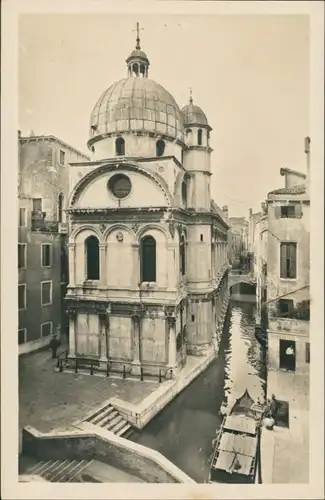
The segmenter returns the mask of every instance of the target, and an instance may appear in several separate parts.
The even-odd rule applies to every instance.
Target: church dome
[[[183,116],[183,121],[185,126],[194,125],[199,125],[208,126],[208,122],[207,118],[205,114],[199,106],[195,105],[190,100],[190,103],[183,107],[181,111]]]
[[[115,83],[105,90],[95,105],[91,115],[90,132],[90,138],[88,144],[90,145],[100,139],[102,135],[129,132],[149,132],[164,135],[173,139],[183,140],[183,119],[182,114],[173,96],[159,84],[148,78],[136,78],[130,77],[121,80]]]
[[[148,58],[145,52],[140,49],[134,49],[131,53],[127,59],[127,63],[131,58],[138,58],[143,59],[147,61],[148,61]]]

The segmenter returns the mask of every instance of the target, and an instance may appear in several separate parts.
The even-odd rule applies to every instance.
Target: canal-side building
[[[250,272],[254,272],[254,269],[257,263],[257,256],[258,236],[258,232],[255,227],[260,220],[262,214],[259,212],[253,213],[253,209],[249,209],[248,227],[247,248],[248,268]]]
[[[174,374],[186,361],[188,355],[204,355],[214,351],[227,306],[228,296],[228,264],[227,241],[228,224],[224,212],[211,198],[210,134],[212,129],[204,112],[191,100],[181,109],[168,91],[149,77],[149,59],[141,48],[138,36],[136,47],[127,59],[127,77],[112,84],[99,98],[91,114],[88,146],[92,153],[92,160],[73,163],[70,168],[69,229],[69,284],[66,300],[69,317],[69,359],[82,358],[96,362],[99,367],[122,370],[135,375],[166,373]]]
[[[310,217],[309,168],[306,175],[286,168],[279,171],[285,178],[285,187],[269,192],[267,199],[267,292],[268,318],[268,395],[274,394],[281,402],[283,414],[287,420],[285,424],[289,428],[292,439],[306,439],[308,425],[310,344],[309,337],[310,273],[309,274],[310,256],[309,245]],[[309,157],[309,138],[306,142],[307,157]]]
[[[267,239],[268,235],[267,226],[268,221],[267,212],[267,206],[265,202],[261,203],[262,210],[259,217],[255,222],[254,235],[254,246],[253,244],[254,258],[253,272],[256,279],[256,327],[262,327],[262,319],[266,320],[267,309],[266,305],[267,297]],[[263,326],[266,324],[263,320]]]
[[[18,182],[18,203],[19,207],[18,222],[18,341],[20,354],[38,349],[46,345],[49,341],[51,333],[67,331],[67,321],[63,299],[65,295],[68,279],[67,239],[66,206],[69,189],[68,161],[87,158],[87,157],[54,136],[37,136],[32,132],[24,138],[19,131],[18,142],[19,159]]]
[[[233,268],[238,268],[245,267],[247,261],[248,243],[248,222],[245,217],[229,217],[230,231],[230,235],[231,257]]]

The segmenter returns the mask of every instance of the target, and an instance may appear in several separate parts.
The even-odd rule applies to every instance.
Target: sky
[[[90,114],[101,93],[116,81],[127,76],[125,60],[135,46],[135,23],[140,22],[141,46],[150,60],[149,77],[161,84],[173,95],[180,107],[188,103],[190,86],[195,104],[203,109],[212,128],[211,141],[212,196],[219,206],[228,205],[230,216],[248,216],[249,207],[256,213],[269,191],[283,186],[284,178],[280,176],[280,168],[284,166],[306,172],[306,161],[304,151],[304,137],[309,135],[309,26],[308,16],[298,15],[164,15],[62,14],[21,14],[19,25],[19,129],[27,136],[32,129],[36,135],[54,135],[89,155],[87,147]]]

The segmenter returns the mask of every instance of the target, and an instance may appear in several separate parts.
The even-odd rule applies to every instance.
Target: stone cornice
[[[149,132],[145,130],[139,129],[140,130],[126,131],[120,133],[116,132],[100,134],[94,136],[89,139],[87,143],[87,146],[90,150],[94,143],[107,138],[112,138],[120,136],[127,137],[128,135],[147,136],[156,138],[160,138],[166,141],[175,143],[179,145],[183,148],[187,148],[186,147],[185,143],[179,139],[175,139],[175,138],[166,134],[162,134]]]
[[[206,146],[192,145],[193,146],[188,146],[187,149],[189,151],[194,150],[205,151],[209,153],[212,153],[214,151],[210,146]]]
[[[127,208],[100,208],[96,209],[86,208],[81,209],[76,208],[66,210],[70,215],[73,223],[98,222],[100,223],[105,222],[109,223],[118,222],[127,222],[134,223],[135,221],[150,222],[154,221],[159,222],[164,218],[164,223],[173,224],[195,225],[200,224],[213,226],[213,230],[226,237],[228,228],[216,213],[210,212],[199,212],[191,211],[181,208],[156,207],[132,208]],[[164,215],[169,213],[171,215],[165,218]]]
[[[37,136],[25,137],[21,137],[18,139],[22,142],[39,142],[46,141],[58,143],[64,147],[90,161],[90,158],[79,150],[68,144],[62,140],[52,135],[48,135],[50,136]]]
[[[109,164],[113,163],[114,164],[117,162],[122,164],[124,162],[138,162],[140,163],[160,162],[164,160],[173,160],[177,166],[186,172],[186,170],[183,166],[177,159],[174,155],[167,155],[169,156],[149,157],[138,157],[132,156],[116,157],[99,160],[94,161],[82,162],[74,162],[69,164],[72,166],[97,166]]]

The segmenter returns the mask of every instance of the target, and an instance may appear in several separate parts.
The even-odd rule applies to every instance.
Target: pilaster
[[[73,287],[74,285],[75,287],[75,254],[76,244],[74,243],[69,243],[68,246],[68,250],[69,270],[69,285]]]
[[[140,352],[140,315],[135,313],[132,316],[133,331],[132,342],[133,358],[132,362],[131,373],[135,375],[139,375],[141,371]]]

